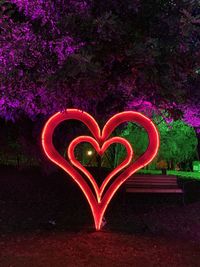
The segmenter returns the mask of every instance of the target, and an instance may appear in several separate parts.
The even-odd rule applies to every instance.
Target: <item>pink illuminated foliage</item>
[[[186,123],[191,126],[195,128],[198,134],[200,134],[200,106],[190,105],[191,106],[186,105],[184,107],[183,105],[184,111],[184,116],[183,118]]]
[[[0,114],[3,118],[15,120],[23,114],[34,120],[40,115],[45,116],[56,111],[71,106],[90,111],[102,118],[105,112],[109,114],[135,106],[137,110],[147,110],[147,114],[151,113],[151,107],[161,110],[165,109],[174,119],[183,117],[189,122],[198,120],[193,111],[199,103],[200,60],[199,15],[200,11],[196,1],[156,1],[104,0],[100,1],[62,0],[9,0],[0,2]],[[187,103],[192,103],[192,108],[189,112],[191,104],[187,105],[187,115],[183,106]],[[139,101],[140,105],[134,104]]]

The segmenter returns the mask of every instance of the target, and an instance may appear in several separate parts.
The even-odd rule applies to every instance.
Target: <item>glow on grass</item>
[[[97,123],[93,117],[87,113],[77,109],[68,109],[63,112],[59,112],[52,116],[46,123],[42,132],[42,146],[45,153],[49,159],[69,174],[79,186],[83,192],[91,208],[95,224],[97,231],[101,228],[102,219],[107,207],[115,193],[118,189],[131,175],[151,162],[158,152],[159,144],[159,134],[153,122],[148,118],[140,113],[131,111],[127,111],[119,113],[110,118],[103,128],[102,133]],[[55,148],[52,141],[54,130],[61,122],[67,120],[78,120],[84,123],[90,130],[95,139],[89,136],[80,136],[73,140],[70,145],[68,151],[69,157],[73,164],[80,167],[80,163],[77,163],[73,153],[75,146],[82,141],[90,140],[95,149],[101,154],[114,142],[118,142],[123,143],[127,150],[127,158],[122,163],[126,167],[115,179],[107,189],[103,196],[102,195],[106,186],[113,176],[117,174],[122,168],[120,166],[113,170],[114,175],[107,176],[99,190],[97,187],[94,180],[89,173],[85,173],[85,174],[95,189],[96,197],[90,187],[83,177],[66,159],[61,156]],[[133,155],[132,148],[128,141],[120,137],[108,138],[117,126],[128,121],[136,123],[142,126],[148,132],[149,143],[148,147],[144,154],[139,157],[136,161],[130,163]],[[84,172],[83,165],[80,169]],[[131,158],[129,158],[130,154]]]
[[[188,178],[200,180],[200,173],[194,172],[179,171],[171,170],[167,170],[167,175],[171,175],[180,176],[178,177],[185,179],[183,178]],[[152,174],[162,174],[161,170],[140,170],[139,173]]]

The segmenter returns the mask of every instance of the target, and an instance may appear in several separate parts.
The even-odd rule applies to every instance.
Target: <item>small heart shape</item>
[[[140,113],[132,111],[127,111],[119,113],[115,115],[107,121],[101,132],[97,123],[93,117],[87,113],[76,109],[68,109],[63,112],[59,112],[50,117],[43,128],[42,135],[42,146],[45,153],[48,158],[70,175],[79,186],[84,194],[90,206],[94,218],[95,226],[98,231],[101,227],[102,219],[107,207],[116,191],[126,180],[138,170],[142,168],[151,162],[157,154],[159,146],[159,134],[153,122],[148,118]],[[116,127],[121,124],[128,121],[136,123],[142,126],[147,131],[149,142],[147,149],[138,159],[127,166],[116,178],[107,189],[103,196],[97,200],[90,187],[79,172],[63,157],[58,153],[53,144],[53,134],[56,127],[62,122],[67,120],[78,120],[82,122],[87,126],[99,145],[100,148],[102,144],[104,144]],[[103,183],[107,184],[107,180]]]
[[[93,187],[95,191],[97,197],[98,203],[100,203],[104,190],[109,182],[110,182],[112,178],[124,168],[128,166],[131,161],[133,157],[133,150],[130,144],[126,139],[119,137],[115,137],[111,138],[104,142],[102,146],[100,147],[99,143],[93,138],[89,136],[80,136],[76,138],[69,144],[67,152],[68,156],[68,157],[71,163],[80,170],[87,176]],[[123,145],[126,149],[127,155],[125,159],[105,178],[99,189],[99,187],[96,182],[94,178],[88,170],[75,158],[74,151],[77,145],[81,143],[82,142],[89,142],[95,149],[101,157],[111,144],[115,143],[119,143]]]

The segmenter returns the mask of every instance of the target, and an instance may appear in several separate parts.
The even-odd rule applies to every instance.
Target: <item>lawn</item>
[[[171,170],[167,170],[167,175],[174,175],[178,177],[180,177],[184,179],[186,179],[190,178],[196,180],[200,180],[200,172],[193,172],[179,171]],[[152,174],[160,174],[162,173],[161,170],[140,170],[139,173]]]
[[[124,194],[120,191],[112,201],[106,213],[107,225],[99,232],[95,232],[91,215],[87,204],[80,191],[63,172],[54,173],[50,176],[45,176],[37,171],[18,172],[14,170],[2,170],[0,180],[0,267],[33,267],[96,266],[106,266],[167,267],[200,267],[200,197],[194,202],[189,202],[184,207],[179,196],[160,196],[150,195],[140,196],[126,195],[124,200]]]
[[[5,267],[57,267],[75,266],[79,267],[84,266],[99,266],[120,267],[125,266],[148,267],[157,267],[161,266],[166,267],[178,267],[182,266],[189,267],[199,267],[200,261],[200,249],[198,245],[189,241],[179,240],[171,236],[167,237],[144,234],[130,234],[111,232],[93,232],[89,233],[85,232],[71,233],[64,232],[46,233],[39,233],[22,234],[5,236],[1,238],[0,247],[1,251],[0,266]]]

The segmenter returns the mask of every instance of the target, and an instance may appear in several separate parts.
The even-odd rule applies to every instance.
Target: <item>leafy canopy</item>
[[[89,0],[49,0],[45,1],[37,0],[0,0],[0,116],[7,119],[15,119],[24,114],[32,119],[36,119],[40,115],[45,116],[68,107],[75,107],[84,109],[101,118],[126,108],[137,109],[138,100],[143,102],[147,101],[158,109],[165,109],[174,117],[178,118],[184,114],[185,105],[197,107],[199,102],[200,60],[200,10],[199,1],[153,0],[146,1],[142,0],[103,0],[99,1]]]

